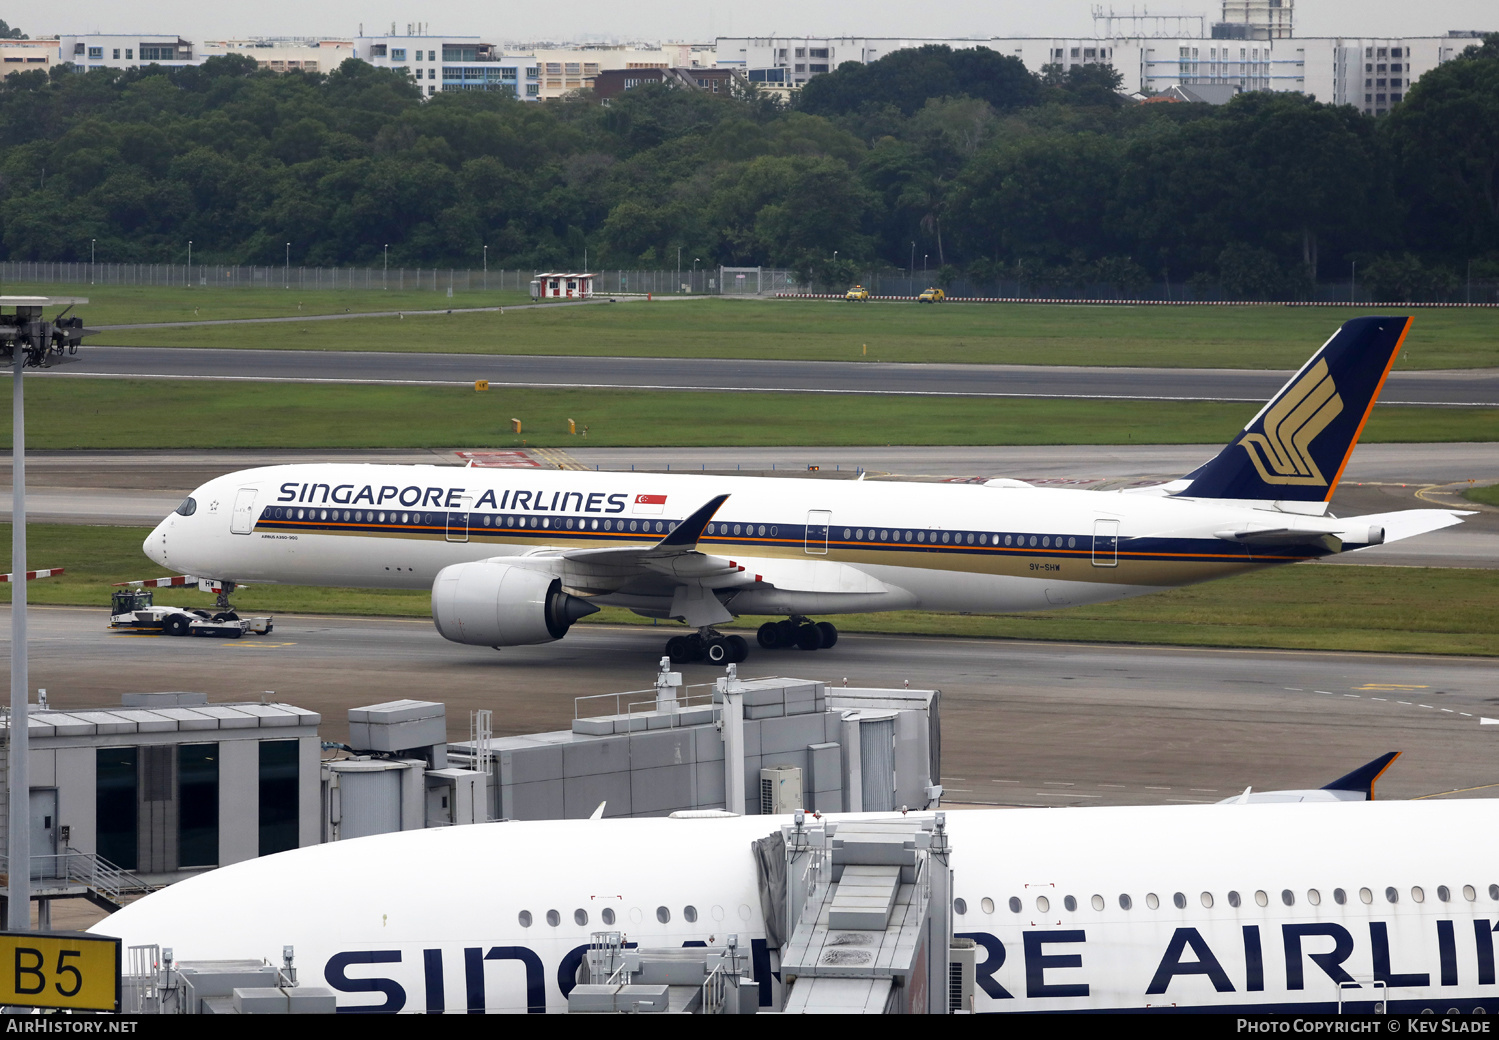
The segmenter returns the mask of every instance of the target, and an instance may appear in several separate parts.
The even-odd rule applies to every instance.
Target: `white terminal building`
[[[1369,115],[1385,114],[1423,73],[1453,58],[1483,35],[1479,32],[1453,31],[1438,37],[1296,37],[1292,35],[1293,0],[1223,0],[1222,20],[1208,28],[1205,19],[1145,16],[1100,16],[1107,33],[1091,38],[1044,37],[938,38],[840,37],[720,37],[717,41],[718,64],[742,69],[748,81],[772,90],[792,90],[846,62],[872,63],[896,51],[920,46],[983,47],[1020,59],[1031,72],[1040,73],[1045,66],[1110,65],[1123,76],[1123,92],[1155,95],[1176,87],[1212,86],[1212,100],[1223,100],[1240,91],[1302,92],[1324,102],[1353,105]],[[1118,23],[1133,23],[1136,33],[1113,33]],[[1199,22],[1196,33],[1182,23]]]

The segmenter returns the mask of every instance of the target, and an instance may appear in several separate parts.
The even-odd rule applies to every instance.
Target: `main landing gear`
[[[839,636],[836,627],[828,622],[812,622],[805,617],[794,616],[790,619],[777,622],[767,622],[760,627],[757,633],[757,641],[761,647],[768,650],[794,647],[809,651],[834,647]]]
[[[711,628],[705,628],[691,635],[674,637],[667,642],[665,651],[674,664],[700,662],[705,662],[715,665],[723,665],[742,662],[747,658],[749,647],[746,639],[737,635],[724,636]]]

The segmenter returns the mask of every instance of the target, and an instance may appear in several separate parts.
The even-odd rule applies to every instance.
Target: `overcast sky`
[[[6,12],[6,19],[33,37],[58,33],[176,33],[191,41],[258,36],[352,36],[363,26],[370,35],[423,20],[436,35],[478,35],[490,41],[593,38],[703,40],[722,35],[1005,36],[1093,34],[1092,4],[1086,0],[950,0],[922,3],[905,0],[824,0],[809,7],[803,0],[761,0],[751,3],[678,0],[578,0],[540,5],[480,0],[300,0],[262,0],[218,6],[193,0],[55,0]],[[1499,30],[1499,7],[1491,0],[1304,0],[1296,6],[1296,36],[1442,35],[1449,29]],[[1160,12],[1220,16],[1221,5],[1201,0],[1160,0],[1138,6]],[[1114,10],[1129,12],[1131,4],[1117,1]]]

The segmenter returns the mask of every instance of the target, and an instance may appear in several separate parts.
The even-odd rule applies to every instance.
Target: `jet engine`
[[[564,636],[574,621],[600,609],[584,600],[561,591],[561,580],[555,574],[498,561],[479,561],[448,566],[437,573],[432,592],[432,614],[436,628],[446,639],[465,644],[495,647],[536,644],[557,640]]]

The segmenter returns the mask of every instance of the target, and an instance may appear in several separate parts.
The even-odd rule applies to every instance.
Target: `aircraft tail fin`
[[[1346,322],[1216,457],[1183,478],[1191,483],[1176,493],[1186,497],[1250,500],[1321,502],[1330,500],[1413,320],[1408,317],[1363,317]]]
[[[1374,784],[1402,752],[1397,751],[1384,754],[1323,787],[1322,790],[1341,792],[1362,792],[1368,801],[1374,800]]]

